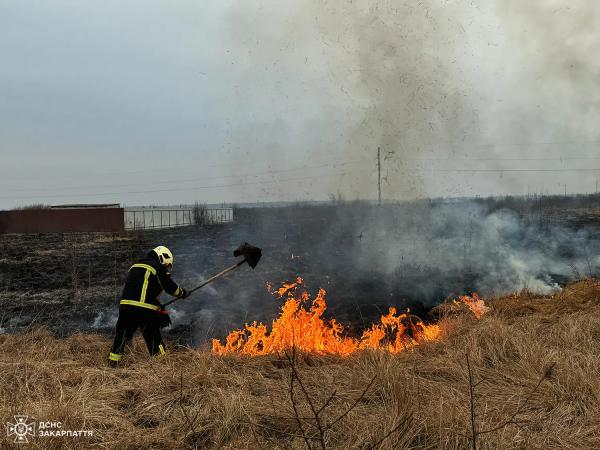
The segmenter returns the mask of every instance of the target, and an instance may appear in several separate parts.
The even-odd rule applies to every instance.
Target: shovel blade
[[[238,247],[234,252],[234,257],[243,256],[246,261],[250,267],[254,269],[260,260],[262,256],[262,250],[245,242]]]

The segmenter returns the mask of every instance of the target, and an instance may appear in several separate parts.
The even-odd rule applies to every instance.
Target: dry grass
[[[600,283],[585,280],[572,285],[555,298],[509,297],[489,301],[492,311],[479,321],[466,314],[446,319],[447,338],[439,343],[425,345],[399,356],[370,351],[346,359],[300,355],[296,369],[314,404],[321,405],[337,392],[322,414],[323,421],[329,423],[359,400],[355,407],[324,436],[327,448],[350,449],[370,449],[399,424],[404,424],[380,444],[377,448],[468,448],[472,445],[469,379],[465,357],[468,353],[475,386],[475,422],[479,433],[500,426],[514,416],[514,420],[499,430],[479,435],[478,448],[561,449],[600,448]],[[255,358],[217,357],[205,351],[179,348],[164,358],[149,360],[139,340],[121,368],[112,371],[104,365],[109,341],[98,335],[77,335],[61,340],[40,329],[23,335],[0,335],[1,421],[9,422],[14,414],[26,413],[38,420],[62,421],[67,429],[94,429],[91,439],[34,438],[29,448],[47,449],[70,448],[111,448],[128,449],[151,448],[307,448],[290,399],[290,364],[284,358],[270,357]],[[316,433],[309,406],[296,381],[295,402],[306,435]],[[12,441],[2,432],[0,447],[10,447]],[[318,440],[308,440],[313,448],[323,448]],[[551,375],[543,379],[544,372],[555,362]],[[374,377],[374,383],[362,398],[361,393]]]

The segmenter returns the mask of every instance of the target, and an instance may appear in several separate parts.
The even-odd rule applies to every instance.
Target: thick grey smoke
[[[452,2],[429,1],[423,2],[329,2],[317,19],[319,30],[326,44],[335,48],[327,64],[340,85],[340,89],[351,97],[357,122],[351,131],[346,153],[374,160],[375,148],[381,148],[383,157],[385,196],[402,199],[427,196],[423,174],[415,171],[418,158],[429,151],[446,143],[462,139],[477,126],[478,120],[473,100],[468,97],[472,88],[462,68],[461,58],[468,43],[462,23],[473,21],[476,10],[470,2]],[[349,187],[349,195],[355,199],[373,190],[374,176],[357,178]]]
[[[398,201],[413,197],[523,194],[530,190],[547,193],[585,192],[595,189],[598,143],[600,139],[598,74],[600,3],[589,0],[420,0],[358,0],[354,1],[282,0],[199,2],[112,2],[4,2],[0,8],[0,51],[4,57],[0,80],[6,93],[0,101],[0,122],[4,123],[0,151],[9,155],[0,167],[2,208],[33,203],[118,202],[133,205],[297,200],[322,200],[338,192],[347,199],[377,197],[375,158],[377,147],[383,148],[383,196]],[[528,169],[532,172],[486,172],[481,169]],[[466,173],[438,172],[465,168]],[[550,173],[538,169],[561,169]]]
[[[597,80],[600,75],[600,61],[592,56],[600,52],[600,38],[596,25],[600,17],[600,3],[583,0],[570,2],[558,0],[534,1],[501,0],[488,3],[489,29],[496,32],[482,35],[488,46],[488,57],[470,62],[479,66],[480,76],[474,78],[475,88],[481,95],[479,110],[481,140],[488,145],[474,147],[477,153],[490,160],[480,162],[487,169],[517,169],[517,171],[497,174],[483,173],[487,180],[478,177],[476,173],[464,175],[474,179],[474,194],[535,192],[546,194],[563,194],[563,190],[588,193],[597,190],[598,170],[598,147],[600,140],[600,130],[597,125],[600,120],[600,90]],[[476,162],[469,162],[468,167],[477,167]]]
[[[444,203],[425,207],[408,207],[402,212],[374,214],[359,223],[363,228],[364,244],[356,247],[353,258],[363,271],[374,271],[387,280],[406,280],[407,288],[412,284],[424,304],[436,303],[445,294],[475,291],[485,296],[500,295],[525,289],[542,294],[548,294],[560,288],[560,283],[581,275],[592,276],[597,266],[597,242],[591,240],[588,233],[558,225],[542,224],[543,218],[537,210],[532,213],[532,217],[521,217],[511,209],[491,210],[485,203],[461,202]],[[422,276],[411,282],[416,273]]]
[[[567,181],[581,187],[596,174],[585,172],[547,173],[537,169],[589,168],[600,136],[600,91],[596,84],[600,70],[597,58],[600,37],[593,28],[600,18],[600,5],[590,2],[451,1],[429,0],[418,2],[369,1],[329,2],[307,0],[288,3],[267,1],[262,8],[240,3],[229,9],[222,32],[231,45],[231,64],[240,80],[234,93],[249,122],[231,125],[229,145],[245,151],[249,159],[240,161],[238,152],[231,153],[233,175],[245,169],[245,164],[268,153],[273,171],[286,164],[310,166],[326,159],[339,162],[346,175],[281,186],[264,185],[262,199],[301,198],[316,186],[323,196],[339,192],[345,199],[376,197],[375,157],[378,146],[382,149],[384,198],[401,199],[463,193],[470,188],[473,194],[524,192],[528,183],[545,192]],[[231,263],[231,250],[246,240],[265,248],[265,257],[256,271],[242,270],[174,308],[174,322],[192,324],[201,341],[252,320],[267,320],[276,314],[279,304],[265,291],[265,282],[279,283],[302,275],[312,293],[321,286],[328,290],[329,311],[347,324],[372,320],[388,306],[433,305],[450,295],[476,291],[485,296],[529,289],[546,295],[570,279],[597,273],[599,244],[590,232],[548,220],[546,207],[524,202],[502,205],[495,201],[426,201],[377,207],[363,203],[315,207],[303,206],[243,211],[233,227],[174,238],[173,248],[179,259],[176,277],[190,287]],[[503,169],[508,167],[534,170],[526,173],[428,173],[433,169]],[[579,156],[568,165],[542,159]],[[320,173],[307,171],[307,177]]]
[[[478,120],[471,82],[464,72],[462,60],[467,57],[469,44],[465,26],[477,27],[478,10],[469,1],[451,2],[431,0],[423,2],[372,1],[332,2],[305,0],[284,7],[268,2],[264,9],[249,5],[238,5],[231,9],[226,34],[236,55],[249,54],[244,79],[258,87],[244,93],[245,102],[256,105],[254,129],[237,129],[236,142],[248,149],[249,156],[262,154],[258,148],[271,148],[274,168],[285,159],[294,161],[299,155],[303,162],[320,161],[326,155],[333,161],[358,163],[343,169],[351,174],[316,181],[322,189],[321,199],[332,193],[348,198],[373,198],[377,193],[375,162],[378,146],[382,150],[385,195],[390,198],[411,198],[428,196],[424,174],[414,170],[422,154],[438,150],[445,143],[463,140],[476,129]],[[273,91],[272,96],[280,98],[268,106],[281,113],[277,124],[262,123],[265,98],[257,99],[263,85],[269,83]],[[282,186],[290,191],[288,197],[293,198],[298,185]]]
[[[506,70],[512,76],[506,78],[508,83],[498,88],[512,92],[511,96],[507,96],[517,114],[510,117],[510,124],[516,136],[527,138],[563,142],[580,139],[598,140],[600,133],[598,126],[600,119],[600,89],[598,85],[600,74],[600,61],[595,57],[600,51],[600,37],[597,26],[600,16],[600,3],[583,0],[569,1],[550,0],[525,2],[516,0],[498,2],[496,11],[505,30],[506,48],[513,51],[504,53],[507,61]],[[517,70],[520,66],[525,70]]]
[[[235,55],[245,55],[243,77],[251,87],[242,94],[246,103],[253,106],[253,125],[233,131],[233,140],[248,151],[249,158],[268,148],[275,168],[285,162],[320,161],[326,155],[337,161],[359,161],[343,169],[351,173],[308,182],[321,191],[320,199],[331,193],[350,199],[375,197],[378,191],[374,157],[379,146],[383,155],[383,197],[398,200],[430,196],[520,194],[532,191],[556,194],[567,184],[569,191],[589,192],[595,185],[596,173],[559,170],[590,168],[585,164],[596,156],[600,117],[598,79],[600,64],[594,56],[600,49],[600,37],[594,28],[600,17],[600,4],[587,1],[489,2],[427,0],[419,2],[377,1],[351,1],[334,2],[306,0],[285,4],[265,2],[263,8],[237,4],[229,10],[225,32]],[[307,190],[291,182],[289,186],[265,186],[265,197],[302,198]],[[267,109],[275,111],[277,122],[263,120]],[[464,174],[443,171],[471,168],[473,173]],[[505,169],[525,169],[531,172],[500,172]],[[272,90],[265,98],[265,85]]]
[[[281,283],[302,276],[310,293],[314,294],[321,287],[327,290],[328,313],[353,328],[360,328],[377,319],[390,306],[409,307],[420,314],[449,296],[475,292],[484,296],[503,295],[525,289],[541,294],[551,294],[572,279],[598,274],[600,244],[591,230],[579,229],[576,221],[560,223],[561,216],[551,212],[561,210],[556,199],[546,199],[546,204],[514,200],[424,201],[379,206],[362,203],[334,205],[247,209],[241,210],[234,226],[173,236],[170,240],[178,259],[175,277],[186,286],[192,286],[233,262],[231,252],[240,242],[247,240],[265,248],[263,260],[254,271],[246,267],[179,304],[173,315],[176,323],[189,325],[199,343],[253,320],[268,322],[276,316],[283,302],[272,297],[266,290],[266,282]]]

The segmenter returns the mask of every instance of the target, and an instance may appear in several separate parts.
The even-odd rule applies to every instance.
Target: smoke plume
[[[328,293],[328,313],[355,329],[366,326],[390,306],[405,308],[421,313],[450,296],[476,292],[484,296],[503,295],[525,289],[542,294],[550,294],[570,280],[597,274],[599,244],[589,230],[580,229],[574,221],[562,223],[548,213],[555,207],[552,198],[540,209],[537,201],[509,200],[420,201],[379,206],[361,202],[319,206],[299,205],[282,208],[252,208],[237,210],[236,225],[222,229],[206,229],[199,233],[186,233],[170,238],[177,258],[175,277],[190,287],[233,263],[231,252],[243,240],[264,247],[264,258],[255,270],[245,267],[177,306],[175,317],[179,323],[191,323],[205,341],[211,334],[220,336],[225,332],[244,323],[274,318],[283,302],[267,293],[266,282],[279,284],[299,276],[304,278],[307,289],[314,294],[322,286]]]
[[[382,151],[382,188],[384,198],[399,200],[432,196],[522,194],[530,190],[555,194],[567,184],[570,191],[588,191],[594,186],[595,172],[564,171],[549,179],[548,169],[585,168],[585,160],[594,157],[600,135],[598,128],[600,91],[597,86],[600,64],[594,56],[600,49],[600,38],[594,27],[600,17],[600,5],[589,2],[486,2],[429,0],[418,2],[376,1],[333,2],[306,0],[289,4],[266,2],[262,8],[237,4],[228,11],[224,36],[231,43],[232,63],[238,67],[246,89],[242,94],[251,124],[232,128],[232,140],[252,158],[268,154],[274,170],[285,165],[319,163],[325,158],[340,163],[330,176],[317,177],[322,171],[304,174],[316,176],[308,189],[298,182],[275,186],[267,184],[260,192],[268,199],[303,199],[314,187],[321,193],[312,199],[326,199],[328,194],[338,194],[347,199],[376,198],[377,192],[376,148]],[[474,172],[460,176],[447,170],[470,168]],[[501,172],[505,169],[526,169],[532,172]],[[565,162],[572,155],[580,159]]]

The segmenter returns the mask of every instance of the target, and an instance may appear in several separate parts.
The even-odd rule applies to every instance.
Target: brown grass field
[[[195,448],[258,449],[262,448],[319,449],[462,448],[503,449],[600,449],[600,281],[586,280],[572,284],[550,299],[527,294],[486,300],[491,309],[480,321],[467,312],[442,318],[445,337],[440,342],[425,344],[399,355],[368,351],[347,358],[306,355],[285,355],[255,358],[216,356],[203,349],[175,348],[166,357],[149,359],[139,339],[118,370],[106,367],[109,339],[100,335],[80,334],[59,340],[45,330],[0,335],[0,416],[4,423],[13,422],[13,415],[26,414],[35,420],[61,422],[64,430],[93,429],[93,437],[29,437],[29,444],[17,444],[3,432],[0,438],[1,448],[59,449],[63,448],[168,449]]]

